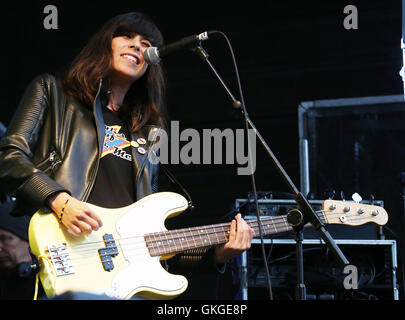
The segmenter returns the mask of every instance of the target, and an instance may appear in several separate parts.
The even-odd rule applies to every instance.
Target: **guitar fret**
[[[182,249],[183,251],[184,248],[182,240],[183,242],[184,240],[183,236],[182,238],[178,231],[176,232],[177,236],[177,240],[180,247],[180,249]]]
[[[201,229],[197,231],[197,234],[199,237],[200,244],[204,243],[201,233],[204,231]]]
[[[192,230],[193,229],[189,228],[189,231],[193,241],[194,241],[195,246],[197,246],[197,243],[192,232]]]
[[[162,235],[160,232],[158,235],[159,242],[157,244],[158,246],[156,248],[161,256],[162,255],[163,255],[165,251],[165,241],[162,237]]]
[[[209,246],[212,245],[211,238],[208,232],[207,233],[208,229],[209,228],[204,228],[205,233],[206,232],[205,240],[204,241],[206,245],[208,240],[208,244]]]
[[[157,248],[157,251],[160,247],[160,244],[157,239],[155,234],[153,234],[154,242],[157,246],[156,250]],[[159,250],[157,253],[158,254],[160,254]]]
[[[217,244],[221,243],[219,241],[218,234],[216,233],[214,233],[216,237],[216,244]]]
[[[170,241],[167,237],[167,233],[165,233],[165,240],[166,240],[165,244],[165,248],[168,249],[170,248],[170,242],[169,244]]]
[[[229,239],[230,231],[230,230],[225,231],[223,226],[221,227],[222,231],[223,234],[225,239]]]
[[[272,221],[273,223],[274,230],[277,234],[277,228],[274,222],[275,221]]]

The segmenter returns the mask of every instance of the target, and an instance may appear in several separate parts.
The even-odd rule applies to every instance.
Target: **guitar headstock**
[[[388,215],[384,208],[379,206],[363,204],[354,202],[344,201],[329,200],[325,200],[322,205],[322,209],[326,215],[327,223],[332,224],[340,224],[352,226],[357,226],[362,225],[368,223],[374,223],[378,225],[385,225],[388,220]]]

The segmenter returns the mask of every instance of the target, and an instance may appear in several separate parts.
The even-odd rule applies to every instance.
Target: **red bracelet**
[[[62,222],[62,219],[65,208],[67,204],[70,199],[67,199],[61,211],[60,217],[59,218],[59,222]]]

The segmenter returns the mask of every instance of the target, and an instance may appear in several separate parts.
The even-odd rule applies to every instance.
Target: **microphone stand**
[[[287,221],[292,226],[295,233],[297,265],[297,273],[296,300],[306,300],[306,290],[304,282],[303,261],[303,249],[302,245],[303,239],[303,227],[306,223],[310,222],[313,228],[320,233],[322,238],[330,249],[336,256],[342,265],[345,266],[350,264],[333,239],[318,216],[313,209],[304,195],[298,189],[294,184],[282,166],[249,117],[244,104],[236,100],[208,58],[207,52],[202,47],[200,43],[191,49],[198,54],[209,66],[232,99],[234,107],[241,110],[246,122],[254,131],[272,160],[277,170],[281,175],[284,180],[295,196],[295,200],[300,210],[296,209],[291,210],[287,215]],[[261,223],[259,223],[259,230],[261,227]]]

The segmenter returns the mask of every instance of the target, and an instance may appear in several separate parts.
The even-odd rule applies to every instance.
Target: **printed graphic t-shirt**
[[[105,130],[105,134],[98,172],[92,191],[87,202],[106,208],[117,208],[129,205],[134,202],[134,193],[133,170],[131,148],[129,133],[127,127],[117,114],[104,107],[103,112]]]

